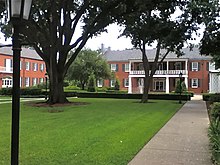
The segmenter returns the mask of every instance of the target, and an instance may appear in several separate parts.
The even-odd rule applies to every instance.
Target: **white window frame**
[[[37,84],[37,78],[32,78],[32,86],[36,86]]]
[[[12,87],[12,78],[3,78],[2,81],[2,88],[5,88]]]
[[[117,69],[117,64],[111,64],[111,71],[116,71]]]
[[[165,81],[163,80],[154,80],[154,90],[157,91],[165,91]],[[158,90],[156,88],[157,84],[158,82],[159,84],[159,88],[161,87],[163,88]],[[162,82],[162,86],[161,85]]]
[[[33,71],[37,71],[38,69],[38,63],[33,63]]]
[[[115,84],[116,80],[110,80],[110,87],[115,87]]]
[[[25,77],[25,87],[29,87],[30,85],[30,78],[29,77]]]
[[[30,70],[30,62],[25,62],[25,70]]]
[[[39,83],[41,83],[39,84],[44,83],[44,78],[39,78]]]
[[[103,87],[103,81],[104,80],[101,79],[97,80],[97,87]]]
[[[198,66],[199,68],[198,63],[198,62],[192,62],[192,71],[198,71]]]
[[[129,72],[130,66],[128,63],[124,65],[125,69],[124,67],[125,71],[125,72]]]
[[[125,79],[124,80],[124,87],[129,87],[129,79],[127,78]]]
[[[191,81],[191,87],[194,88],[198,88],[198,79],[197,78],[193,78]]]
[[[40,64],[40,71],[44,71],[44,64]]]

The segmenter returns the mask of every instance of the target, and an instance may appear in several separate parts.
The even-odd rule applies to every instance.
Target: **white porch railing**
[[[13,68],[8,68],[0,66],[0,72],[5,73],[12,73],[13,72]]]
[[[186,75],[187,71],[185,70],[167,70],[169,71],[165,70],[157,70],[155,73],[155,75],[179,75],[181,73],[184,75]],[[144,75],[145,74],[144,70],[132,70],[134,71],[130,71],[130,75]]]

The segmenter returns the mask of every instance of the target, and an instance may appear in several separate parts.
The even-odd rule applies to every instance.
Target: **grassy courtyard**
[[[126,165],[134,156],[150,139],[173,115],[181,106],[177,101],[165,101],[153,100],[147,104],[141,104],[137,102],[140,100],[94,99],[73,99],[74,102],[85,102],[90,104],[78,106],[52,107],[32,107],[25,104],[21,104],[20,134],[20,165],[96,165]],[[10,104],[0,104],[0,165],[10,165],[10,137],[11,115],[11,108]],[[54,112],[61,111],[57,113],[49,113],[48,111]]]

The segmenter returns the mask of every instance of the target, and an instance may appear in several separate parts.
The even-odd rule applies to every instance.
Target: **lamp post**
[[[180,84],[179,88],[180,92],[179,101],[180,105],[182,102],[182,96],[181,98],[182,90],[182,77],[183,75],[181,71],[179,74],[180,82],[179,86]]]
[[[18,165],[19,151],[19,123],[20,103],[20,57],[21,49],[20,32],[20,28],[23,23],[24,20],[28,20],[31,6],[32,0],[7,0],[7,5],[9,16],[10,22],[12,23],[13,27],[12,45],[13,55],[13,79],[12,100],[12,113],[11,144],[11,165]]]
[[[45,81],[46,85],[45,90],[46,90],[45,95],[45,100],[47,100],[47,87],[48,77],[48,73],[45,73]]]

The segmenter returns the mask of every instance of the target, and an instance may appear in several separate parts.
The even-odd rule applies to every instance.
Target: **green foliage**
[[[75,86],[71,85],[73,86],[68,86],[63,89],[67,90],[80,90],[80,88],[76,86]]]
[[[120,89],[120,82],[118,78],[116,78],[115,83],[115,88],[114,86],[115,90],[119,91]]]
[[[25,88],[21,88],[20,90],[20,94],[23,95],[40,95],[42,94],[42,90],[40,88],[34,87],[29,87]],[[12,95],[12,88],[3,88],[1,89],[0,90],[0,95]]]
[[[175,93],[180,93],[181,90],[181,93],[185,93],[187,90],[186,85],[184,81],[183,80],[180,87],[180,80],[178,80],[177,83],[175,91]]]
[[[91,92],[95,92],[96,90],[96,82],[94,74],[93,73],[89,76],[88,83],[88,91]]]
[[[88,81],[91,72],[93,72],[96,80],[101,79],[106,79],[111,77],[111,72],[109,67],[107,63],[97,51],[93,51],[89,49],[86,49],[81,51],[75,61],[70,67],[67,74],[67,79],[71,81],[72,80],[74,80],[79,81],[83,89],[83,87]]]
[[[212,105],[209,113],[211,121],[210,119],[209,133],[208,133],[210,141],[210,145],[212,150],[212,157],[214,164],[219,165],[220,163],[220,103],[213,103],[213,105]]]
[[[220,102],[220,94],[219,93],[213,94],[214,93],[209,93],[207,94],[203,94],[203,100],[206,101],[216,102]]]

